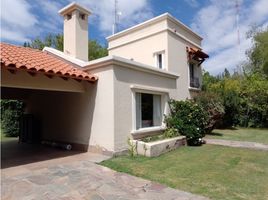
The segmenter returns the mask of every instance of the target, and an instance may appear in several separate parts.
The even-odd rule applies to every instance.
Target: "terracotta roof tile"
[[[60,77],[77,79],[78,80],[86,80],[91,82],[95,82],[98,78],[93,75],[83,71],[83,70],[76,67],[61,59],[42,51],[30,48],[16,46],[4,43],[0,43],[1,63],[1,68],[3,64],[3,66],[7,68],[23,69],[32,72],[30,73],[38,72],[50,75],[60,76]]]

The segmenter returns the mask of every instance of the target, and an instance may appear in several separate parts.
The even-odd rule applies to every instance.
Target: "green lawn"
[[[204,145],[201,147],[182,147],[176,150],[156,158],[148,158],[140,156],[132,159],[128,156],[117,157],[103,162],[100,164],[118,171],[123,172],[161,183],[171,187],[198,194],[217,200],[221,199],[232,200],[240,199],[241,200],[261,200],[268,199],[268,153],[263,151],[259,151],[210,145]]]
[[[1,136],[0,141],[3,142],[1,141],[15,140],[18,138],[16,137],[9,137],[5,136],[5,133],[4,135],[1,129],[0,130],[0,134]]]
[[[233,140],[243,141],[256,142],[266,144],[268,144],[268,129],[252,129],[240,128],[235,130],[227,129],[222,130],[218,129],[214,130],[211,135],[207,135],[206,138],[220,139]]]

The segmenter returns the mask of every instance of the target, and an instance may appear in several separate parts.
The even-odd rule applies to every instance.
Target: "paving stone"
[[[99,195],[95,193],[96,194],[92,194],[87,197],[88,200],[106,200],[104,198]]]
[[[41,162],[39,167],[37,163],[32,163],[34,167],[29,164],[20,167],[16,165],[16,168],[22,172],[18,174],[12,170],[7,168],[1,170],[3,187],[2,188],[2,199],[15,200],[78,200],[82,199],[89,200],[156,200],[207,200],[207,198],[167,187],[160,184],[156,183],[126,174],[116,172],[108,168],[95,164],[84,156],[78,156],[76,160],[73,156],[68,160],[66,157],[64,163],[60,162],[56,159],[54,164],[50,159],[46,165],[45,161]]]
[[[210,144],[219,145],[232,147],[243,148],[247,148],[251,149],[258,150],[268,151],[268,145],[263,144],[254,142],[237,141],[228,140],[218,139],[206,139],[207,144]]]
[[[44,185],[48,184],[52,181],[52,177],[50,177],[42,175],[33,175],[35,176],[31,176],[27,178],[29,181],[35,184],[40,185]]]

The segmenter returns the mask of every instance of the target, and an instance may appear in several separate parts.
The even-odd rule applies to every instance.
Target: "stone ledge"
[[[136,145],[138,155],[143,155],[147,157],[156,157],[167,152],[174,150],[181,146],[186,146],[187,143],[186,138],[185,136],[181,136],[177,137],[161,140],[153,142],[148,142],[148,143],[138,140],[131,140],[132,145]]]

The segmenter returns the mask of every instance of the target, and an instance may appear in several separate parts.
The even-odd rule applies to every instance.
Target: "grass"
[[[126,156],[113,158],[102,162],[101,164],[117,171],[127,173],[164,184],[170,187],[179,189],[208,197],[212,199],[223,200],[258,200],[268,199],[268,157],[267,152],[210,145],[204,145],[201,147],[182,147],[176,150],[155,158],[148,158],[140,156],[133,158]]]
[[[17,137],[8,137],[4,134],[2,130],[0,128],[0,134],[1,136],[0,141],[2,142],[6,141],[13,140],[17,139]]]
[[[268,129],[258,129],[240,128],[238,129],[233,130],[229,129],[225,129],[223,130],[217,129],[212,132],[212,134],[206,136],[206,138],[217,139],[235,140],[239,141],[243,141],[256,142],[266,144],[268,144]]]

